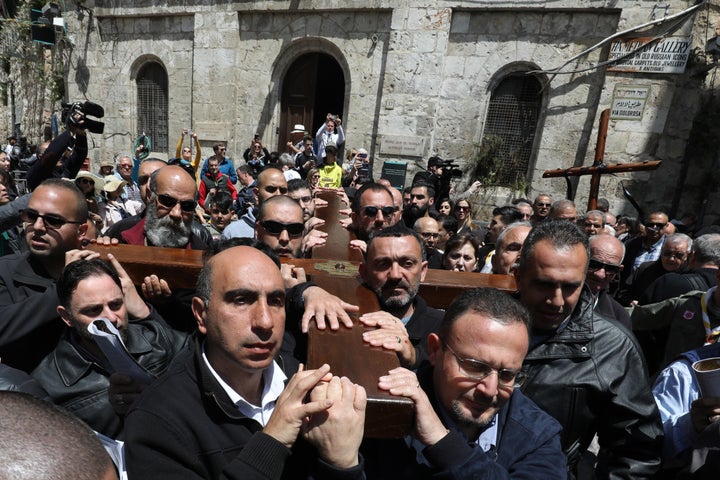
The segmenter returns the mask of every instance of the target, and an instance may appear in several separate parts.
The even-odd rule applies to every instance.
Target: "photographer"
[[[368,151],[361,147],[354,156],[350,158],[351,165],[348,171],[342,176],[342,187],[356,187],[357,182],[373,181]]]
[[[325,149],[328,144],[333,144],[340,150],[345,142],[345,135],[342,126],[342,121],[339,116],[328,113],[326,119],[325,124],[320,127],[316,134],[315,138],[317,145],[317,157],[321,159],[326,156]]]

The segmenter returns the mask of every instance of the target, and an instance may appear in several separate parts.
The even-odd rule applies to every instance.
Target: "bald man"
[[[258,209],[264,201],[274,196],[283,195],[288,195],[288,190],[287,181],[282,171],[273,167],[267,167],[257,175],[257,184],[253,189],[253,193],[257,207],[249,209],[241,218],[233,222],[225,228],[222,235],[224,239],[237,238],[254,238],[255,234],[255,226]]]
[[[150,194],[145,217],[126,225],[125,229],[114,233],[113,238],[117,238],[120,243],[177,248],[184,248],[204,250],[209,246],[212,240],[208,231],[193,219],[197,202],[197,193],[195,180],[183,169],[177,166],[165,166],[153,172],[149,181]]]

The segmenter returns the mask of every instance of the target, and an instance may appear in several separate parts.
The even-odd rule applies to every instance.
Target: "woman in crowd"
[[[135,200],[122,198],[123,187],[128,183],[114,176],[107,176],[103,188],[106,200],[103,233],[114,224],[126,218],[139,214],[143,209],[143,204]]]
[[[458,221],[458,228],[457,233],[458,235],[475,234],[475,230],[472,219],[472,209],[470,203],[466,200],[462,199],[457,201],[454,207],[454,214]]]
[[[477,271],[479,266],[478,255],[478,251],[480,247],[480,242],[475,236],[468,234],[457,235],[448,240],[445,249],[442,260],[442,268],[448,270],[470,272]]]
[[[445,197],[438,200],[437,207],[438,212],[442,215],[451,215],[453,211],[453,202],[449,198]]]
[[[308,171],[307,178],[308,185],[312,193],[315,193],[318,187],[320,176],[319,170],[317,168],[313,168]]]
[[[641,228],[639,222],[635,217],[623,216],[619,216],[614,227],[618,239],[627,244],[627,242],[641,234]]]
[[[88,205],[89,215],[94,223],[102,230],[105,214],[105,201],[101,195],[104,182],[102,178],[86,170],[80,170],[74,180],[75,184],[84,195]]]
[[[176,148],[175,157],[180,159],[184,163],[191,166],[195,173],[195,177],[197,178],[197,171],[201,161],[201,148],[198,139],[197,134],[184,128]],[[189,134],[194,143],[196,152],[194,158],[192,158],[192,150],[190,145],[183,147],[184,136]]]

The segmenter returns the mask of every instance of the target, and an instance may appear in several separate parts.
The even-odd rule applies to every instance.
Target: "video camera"
[[[62,103],[62,121],[69,126],[75,126],[81,129],[86,129],[93,133],[102,134],[104,130],[104,123],[88,118],[88,115],[100,118],[104,117],[104,111],[103,107],[93,102],[85,101],[86,102]]]
[[[441,179],[457,178],[462,177],[463,173],[459,166],[452,160],[440,160],[436,165],[437,168],[442,168],[442,172]]]

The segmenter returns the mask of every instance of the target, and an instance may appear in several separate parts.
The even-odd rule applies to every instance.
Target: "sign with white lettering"
[[[642,119],[644,110],[649,94],[650,87],[641,85],[616,85],[613,94],[610,115],[610,120],[634,120],[638,121]]]
[[[424,147],[425,139],[422,137],[398,136],[383,136],[380,148],[380,154],[417,157],[422,157],[424,152]]]
[[[690,54],[692,37],[667,37],[651,43],[652,37],[623,38],[612,42],[608,59],[609,61],[618,60],[607,68],[608,71],[645,73],[653,73],[676,74],[683,73]]]

